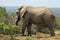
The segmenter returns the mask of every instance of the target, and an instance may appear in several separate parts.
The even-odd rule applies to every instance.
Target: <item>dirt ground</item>
[[[37,35],[32,35],[32,37],[29,37],[33,39],[31,40],[60,40],[60,30],[57,31],[55,31],[56,35],[55,37],[52,37],[48,34],[40,33],[35,34]],[[12,40],[22,40],[26,40],[28,36],[25,36],[18,35],[14,36],[14,38]],[[11,40],[10,34],[9,35],[0,35],[0,40]]]

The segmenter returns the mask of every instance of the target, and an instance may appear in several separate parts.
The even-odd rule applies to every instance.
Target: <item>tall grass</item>
[[[56,29],[60,29],[60,17],[56,17]]]

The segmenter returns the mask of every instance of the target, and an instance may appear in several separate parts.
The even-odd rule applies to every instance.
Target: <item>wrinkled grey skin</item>
[[[32,36],[31,35],[31,26],[32,24],[36,24],[38,27],[41,26],[48,27],[48,28],[50,31],[51,36],[55,36],[54,30],[55,24],[55,17],[53,13],[49,8],[45,7],[33,7],[29,6],[25,7],[26,6],[21,6],[21,7],[17,9],[16,13],[18,17],[17,18],[16,25],[18,25],[18,23],[22,16],[23,20],[22,29],[22,34],[23,36],[26,28],[27,26],[28,35]]]

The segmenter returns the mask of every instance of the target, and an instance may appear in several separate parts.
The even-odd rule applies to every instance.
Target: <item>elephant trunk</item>
[[[20,16],[17,17],[16,25],[18,26],[18,22],[20,21]]]

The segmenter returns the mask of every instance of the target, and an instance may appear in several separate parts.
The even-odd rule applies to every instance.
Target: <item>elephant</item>
[[[54,28],[55,26],[55,17],[54,13],[50,10],[50,8],[42,6],[38,7],[26,6],[22,6],[18,8],[17,7],[16,12],[17,18],[16,25],[18,25],[18,23],[22,17],[23,19],[22,30],[22,34],[24,37],[24,33],[27,26],[28,37],[29,36],[31,36],[31,25],[34,24],[38,26],[36,27],[42,26],[47,27],[49,29],[50,33],[51,36],[55,36]]]

